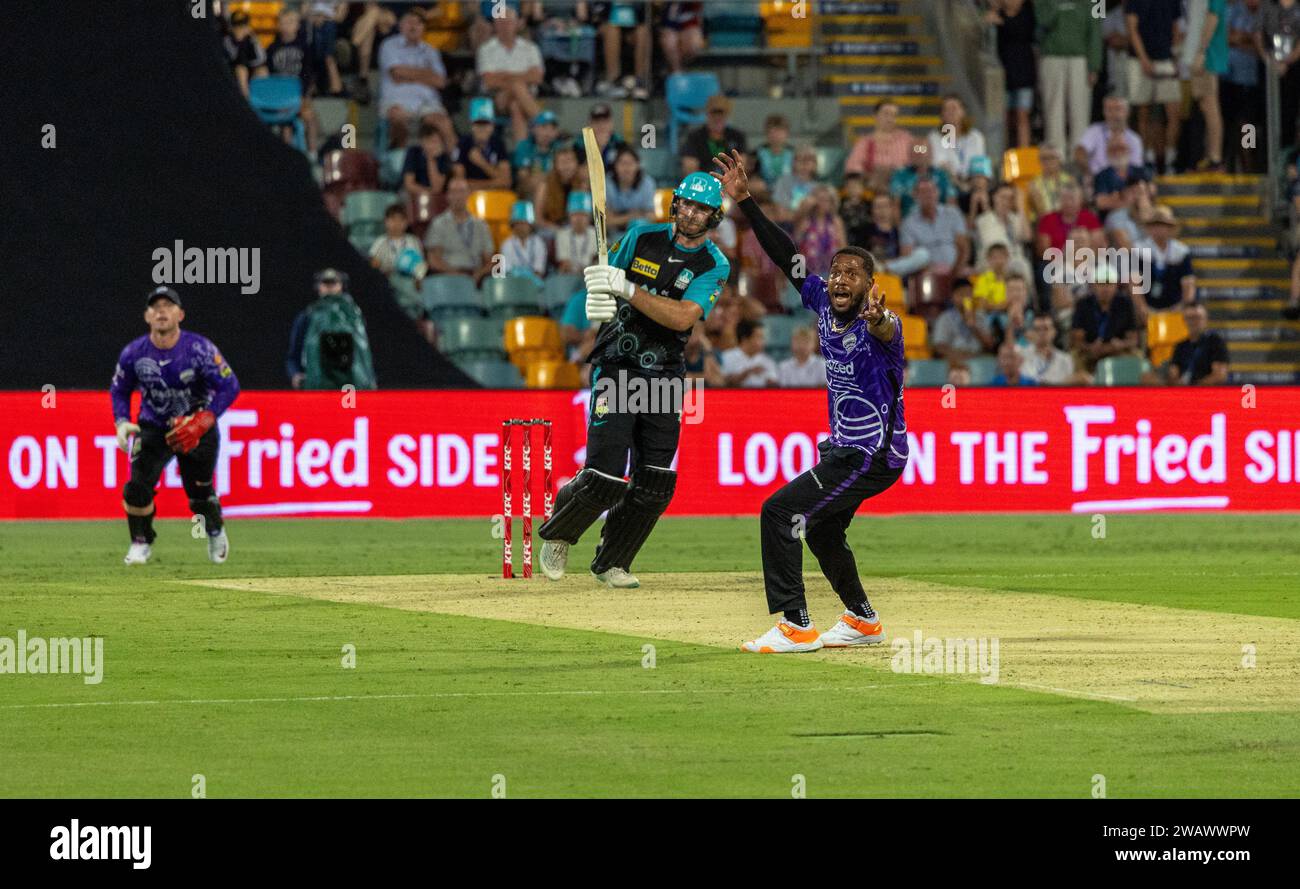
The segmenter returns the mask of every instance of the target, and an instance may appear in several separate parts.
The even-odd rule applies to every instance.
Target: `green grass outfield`
[[[126,569],[124,522],[0,523],[0,637],[104,637],[104,680],[92,686],[73,675],[0,675],[0,796],[190,796],[192,775],[204,775],[208,796],[488,796],[503,775],[507,796],[788,796],[800,775],[808,796],[1092,796],[1095,775],[1104,775],[1108,796],[1300,796],[1300,705],[1242,712],[1169,712],[945,676],[898,674],[888,669],[888,652],[869,662],[836,659],[839,652],[781,658],[743,655],[732,648],[673,639],[674,614],[655,613],[653,578],[658,572],[739,572],[753,577],[752,608],[735,614],[736,642],[765,630],[755,519],[664,519],[635,566],[647,582],[621,633],[544,626],[533,610],[495,619],[316,598],[311,577],[405,575],[500,573],[500,546],[487,521],[232,520],[232,561],[213,567],[184,522],[160,522],[153,564]],[[988,596],[1060,597],[1102,637],[1122,637],[1134,605],[1188,610],[1192,626],[1266,618],[1300,644],[1300,516],[1121,515],[1108,517],[1105,540],[1094,539],[1089,516],[858,517],[849,533],[866,581],[938,584]],[[563,604],[568,625],[581,620],[583,608],[617,609],[619,595],[575,579]],[[192,581],[306,577],[296,595],[216,588]],[[534,606],[555,584],[514,581]],[[580,570],[590,558],[594,532],[575,551],[570,566]],[[703,583],[690,593],[705,607],[719,594]],[[825,628],[834,614],[821,598],[813,614]],[[356,646],[356,669],[343,669],[341,648]],[[643,668],[645,644],[655,645],[655,668]],[[874,597],[889,628],[889,596]]]

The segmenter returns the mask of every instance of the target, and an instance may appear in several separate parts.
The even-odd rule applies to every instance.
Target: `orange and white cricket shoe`
[[[742,644],[740,650],[755,653],[793,653],[814,651],[823,647],[822,637],[813,626],[803,628],[792,624],[785,620],[779,620],[775,626],[756,639]]]
[[[868,621],[846,610],[835,625],[821,636],[824,647],[833,648],[874,645],[885,642],[886,636],[880,620]]]

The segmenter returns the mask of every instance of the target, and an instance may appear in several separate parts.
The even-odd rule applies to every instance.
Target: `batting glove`
[[[125,419],[116,420],[116,438],[119,449],[131,456],[139,451],[140,443],[138,437],[140,433],[140,426]],[[137,436],[133,446],[130,440],[130,436]]]
[[[193,414],[172,419],[170,429],[165,439],[171,450],[177,453],[186,454],[195,449],[203,435],[215,424],[216,417],[210,410],[200,410]]]
[[[588,320],[592,322],[603,323],[613,319],[617,311],[617,303],[614,297],[609,293],[589,290],[586,299],[586,313]]]
[[[625,271],[617,267],[606,265],[596,265],[588,267],[584,270],[584,277],[588,292],[596,291],[607,293],[630,300],[635,292],[635,285],[627,281]]]

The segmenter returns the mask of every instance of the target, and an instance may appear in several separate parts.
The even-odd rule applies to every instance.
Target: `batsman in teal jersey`
[[[610,249],[609,264],[586,268],[587,318],[602,323],[588,360],[593,366],[585,468],[558,493],[552,518],[540,527],[542,571],[553,581],[564,575],[569,549],[605,510],[609,511],[591,569],[598,580],[614,589],[640,586],[630,571],[632,561],[672,499],[677,473],[672,467],[679,440],[685,372],[684,349],[694,324],[709,314],[730,274],[729,263],[707,234],[723,220],[722,193],[718,181],[706,173],[692,173],[675,188],[670,223],[632,222],[623,238]],[[630,480],[623,476],[630,464]]]

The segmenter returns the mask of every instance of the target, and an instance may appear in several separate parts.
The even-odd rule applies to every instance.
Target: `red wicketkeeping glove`
[[[184,454],[196,449],[200,439],[216,422],[216,416],[209,410],[200,410],[193,414],[172,419],[170,429],[165,438],[166,442],[174,452]]]

